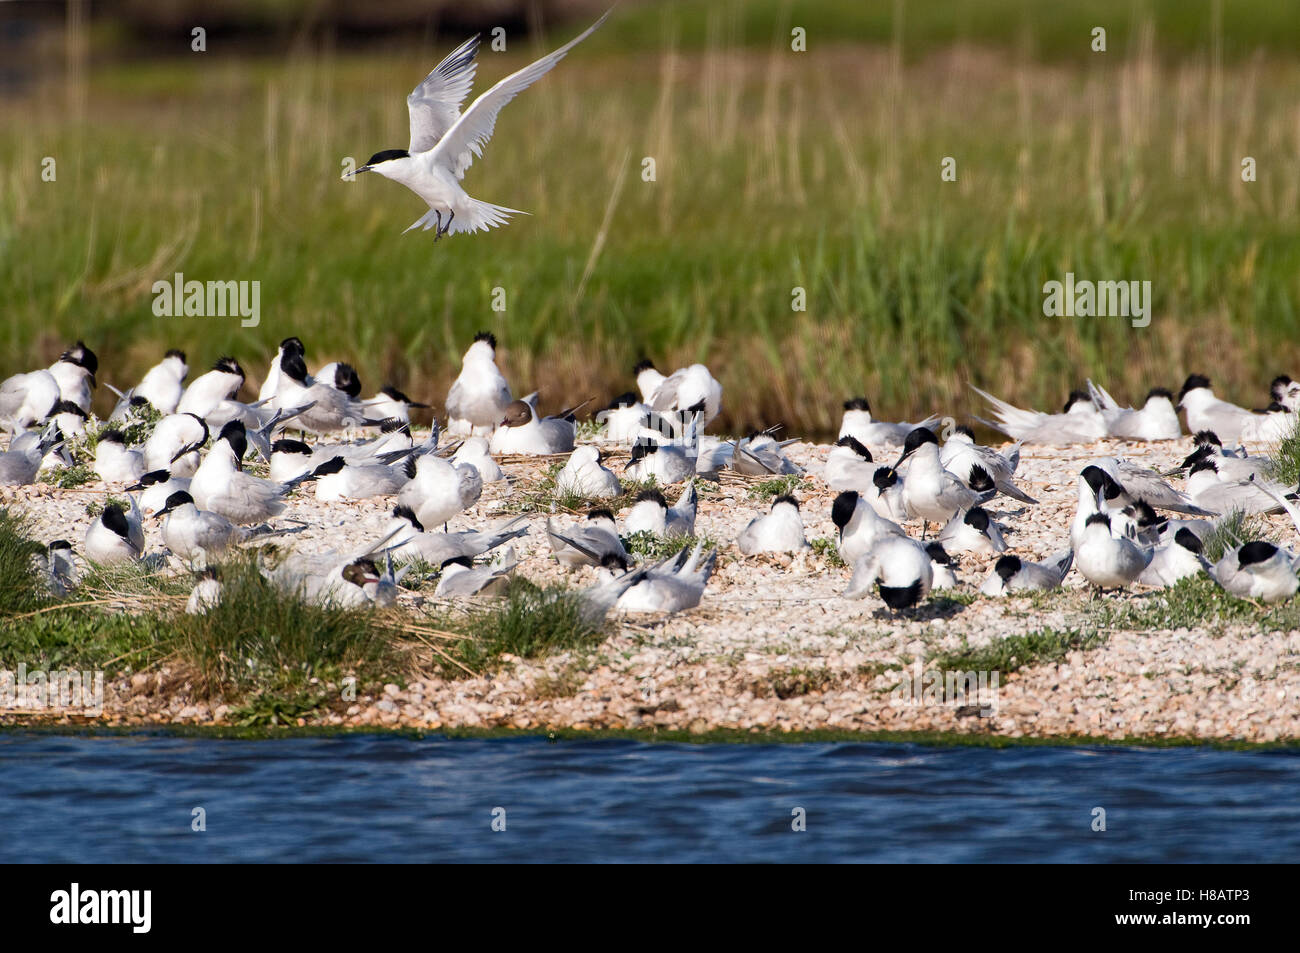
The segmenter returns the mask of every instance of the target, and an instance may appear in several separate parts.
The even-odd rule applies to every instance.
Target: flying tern
[[[411,188],[430,209],[406,230],[435,228],[435,240],[447,234],[470,233],[505,225],[516,210],[494,205],[470,197],[459,184],[475,157],[481,157],[503,107],[548,72],[576,45],[588,37],[608,18],[608,12],[578,37],[541,59],[502,80],[477,98],[462,115],[459,108],[471,89],[477,65],[475,59],[480,40],[477,35],[454,50],[407,97],[411,139],[406,149],[387,149],[374,154],[365,165],[342,176],[346,179],[369,170]]]

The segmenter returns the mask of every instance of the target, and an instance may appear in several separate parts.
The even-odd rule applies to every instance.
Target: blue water
[[[347,862],[514,861],[1255,862],[1300,860],[1300,753],[1030,747],[997,750],[886,744],[675,745],[626,741],[550,742],[544,739],[418,740],[377,736],[241,741],[154,736],[84,737],[0,733],[0,861],[238,861]],[[1092,831],[1094,806],[1106,809],[1106,832]],[[193,808],[205,809],[206,831],[191,831]],[[504,807],[506,831],[492,831],[493,808]],[[791,831],[796,806],[806,813],[806,832]]]

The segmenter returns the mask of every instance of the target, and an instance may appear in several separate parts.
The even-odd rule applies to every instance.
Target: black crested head
[[[969,476],[968,483],[971,490],[978,493],[984,493],[994,489],[995,485],[991,475],[982,467],[978,465],[972,465]]]
[[[917,427],[910,431],[904,441],[903,457],[906,457],[925,444],[938,444],[937,436],[927,427]]]
[[[279,347],[282,353],[288,353],[292,352],[300,354],[305,354],[305,348],[302,341],[297,336],[292,336],[281,340]]]
[[[164,508],[169,510],[187,504],[192,503],[195,501],[189,492],[181,490],[171,493],[166,499]]]
[[[947,553],[942,544],[936,541],[932,541],[926,545],[926,550],[932,562],[938,563],[944,565],[953,565],[953,558]]]
[[[449,566],[456,565],[461,566],[467,569],[471,569],[473,565],[472,557],[466,556],[457,556],[445,560],[441,563],[440,568],[445,571]]]
[[[87,370],[92,376],[98,372],[98,361],[96,355],[79,339],[75,344],[61,355],[60,361],[74,364]]]
[[[1201,554],[1203,550],[1203,546],[1202,542],[1198,536],[1186,527],[1181,527],[1175,535],[1175,542],[1190,552],[1197,554]]]
[[[61,414],[68,413],[76,415],[84,419],[88,419],[88,413],[78,405],[70,401],[60,399],[55,403],[48,416],[51,417]]]
[[[586,518],[589,520],[603,519],[607,519],[613,522],[614,518],[613,513],[608,508],[596,508],[589,511]]]
[[[295,351],[285,352],[281,360],[280,369],[289,379],[301,384],[305,382],[308,375],[306,364],[302,354]]]
[[[132,396],[128,402],[128,406],[132,408],[137,409],[144,407],[149,406],[149,402],[146,397],[138,396]]]
[[[129,539],[130,526],[121,504],[113,503],[106,506],[101,515],[101,520],[106,527],[123,539]]]
[[[408,480],[414,480],[417,474],[417,462],[415,457],[407,457],[403,470]]]
[[[1218,469],[1216,462],[1211,455],[1198,460],[1192,465],[1188,475],[1191,476],[1199,472],[1208,471],[1217,473]]]
[[[1085,526],[1097,524],[1105,525],[1109,529],[1111,525],[1110,519],[1107,514],[1098,512],[1091,515],[1086,519]]]
[[[1262,563],[1272,558],[1279,551],[1275,545],[1266,541],[1252,541],[1241,546],[1237,553],[1239,565],[1244,566]]]
[[[873,462],[873,458],[868,448],[855,438],[848,435],[839,438],[836,443],[837,447],[846,447],[852,450],[866,462]]]
[[[355,369],[347,363],[337,363],[335,370],[335,378],[334,387],[356,399],[360,394],[362,387],[360,379]]]
[[[405,394],[394,386],[388,385],[380,389],[380,393],[394,401],[408,404],[412,403],[411,399]]]
[[[1099,492],[1103,492],[1106,500],[1116,499],[1122,492],[1122,488],[1106,471],[1095,465],[1089,465],[1082,470],[1080,475],[1088,484],[1094,496]]]
[[[231,420],[224,425],[217,440],[225,440],[230,446],[234,454],[236,461],[241,461],[247,450],[247,440],[245,426],[238,420]]]
[[[647,370],[654,370],[655,366],[651,360],[643,358],[643,359],[636,363],[632,370],[633,376],[638,376],[643,372]]]
[[[870,412],[870,406],[866,397],[854,397],[843,402],[843,409],[846,411],[863,411]]]
[[[1200,445],[1190,454],[1183,460],[1180,466],[1185,469],[1194,466],[1201,461],[1209,458],[1214,455],[1214,448],[1210,445]]]
[[[1287,389],[1293,382],[1289,375],[1282,374],[1274,378],[1270,385],[1270,393],[1275,397],[1280,397],[1284,395]]]
[[[772,509],[781,504],[788,504],[792,506],[797,510],[799,509],[799,502],[795,496],[788,494],[782,494],[774,498],[771,505]]]
[[[397,518],[403,519],[410,523],[413,528],[422,532],[424,528],[413,510],[408,506],[398,504],[393,511],[393,516]]]
[[[1163,398],[1172,401],[1174,396],[1171,391],[1166,388],[1161,387],[1157,387],[1149,390],[1146,396],[1147,403],[1154,398]]]
[[[343,456],[335,456],[316,467],[312,474],[319,476],[333,474],[341,472],[345,464]]]
[[[1158,523],[1160,520],[1154,508],[1144,500],[1138,498],[1132,505],[1133,514],[1139,527],[1146,528]]]
[[[1004,585],[1009,582],[1012,577],[1019,573],[1022,567],[1022,563],[1019,557],[1014,555],[1004,555],[997,560],[994,569],[997,574],[1002,580]]]
[[[187,363],[186,353],[182,350],[173,348],[166,351],[163,359],[172,358],[177,358],[183,363]]]
[[[304,442],[299,440],[286,438],[277,440],[271,444],[272,455],[281,453],[294,454],[309,456],[312,452],[311,448]]]
[[[635,502],[640,502],[651,501],[666,509],[668,508],[666,500],[661,491],[657,489],[648,489],[639,493],[635,499]]]
[[[1222,443],[1216,432],[1209,430],[1201,430],[1196,433],[1194,437],[1194,443],[1198,446],[1211,446],[1222,447]]]
[[[1086,391],[1077,389],[1071,391],[1068,396],[1062,412],[1067,413],[1070,411],[1071,407],[1078,403],[1091,403],[1090,395]]]
[[[1187,377],[1178,395],[1179,404],[1190,391],[1197,389],[1210,387],[1210,382],[1209,378],[1203,375],[1193,374]]]
[[[399,418],[385,418],[380,425],[381,433],[405,432],[407,436],[410,436],[409,425]]]
[[[600,564],[603,568],[627,570],[631,565],[626,556],[616,552],[607,552],[601,556]]]
[[[629,391],[619,395],[608,405],[607,410],[615,410],[624,407],[631,407],[638,403],[638,398],[634,393]]]
[[[629,464],[632,463],[658,451],[659,445],[652,442],[646,443],[638,443],[633,446],[630,455]]]
[[[497,348],[497,340],[494,334],[488,331],[478,331],[473,338],[473,343],[486,342],[494,352]]]
[[[166,482],[170,479],[170,472],[166,469],[158,469],[144,473],[139,481],[139,485],[143,488]]]
[[[989,527],[990,520],[987,511],[981,507],[976,506],[968,510],[964,518],[964,523],[968,525],[982,533],[986,533]]]
[[[368,167],[383,163],[384,162],[405,158],[409,158],[409,152],[404,149],[396,148],[381,151],[374,154],[370,158],[365,164]]]
[[[883,466],[877,468],[873,475],[873,484],[878,491],[882,493],[898,484],[898,475],[897,470],[893,467]]]
[[[97,439],[98,443],[109,443],[125,445],[125,438],[121,431],[114,429],[108,429],[100,432]]]
[[[974,441],[975,435],[973,429],[966,425],[958,425],[953,432],[955,434],[962,434]]]
[[[860,495],[855,491],[846,491],[840,493],[835,499],[832,506],[832,522],[842,531],[851,520],[856,510]]]
[[[231,356],[222,356],[213,364],[213,370],[238,376],[242,381],[245,377],[244,371],[237,361]]]

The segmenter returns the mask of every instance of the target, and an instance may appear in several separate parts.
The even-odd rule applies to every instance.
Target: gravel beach
[[[331,705],[299,725],[432,729],[458,728],[797,731],[932,731],[1024,737],[1185,738],[1271,742],[1296,738],[1300,731],[1300,631],[1240,622],[1189,628],[1124,628],[1125,608],[1144,608],[1158,593],[1139,587],[1095,599],[1075,570],[1060,593],[994,599],[975,594],[996,557],[961,554],[954,593],[935,593],[912,614],[894,615],[874,594],[859,601],[841,597],[851,574],[825,546],[795,555],[742,556],[734,543],[741,529],[769,506],[750,492],[760,481],[726,473],[721,482],[702,486],[696,535],[719,541],[722,554],[700,607],[666,619],[649,616],[611,617],[608,638],[590,651],[528,660],[508,657],[489,675],[449,680],[433,675],[392,681],[382,692]],[[1088,446],[1024,447],[1016,481],[1040,503],[1029,507],[1001,496],[988,507],[1006,527],[1009,552],[1037,560],[1067,548],[1077,472],[1093,456],[1118,456],[1161,470],[1177,464],[1191,449],[1190,437],[1147,445],[1105,440]],[[997,673],[996,690],[977,704],[900,704],[897,685],[938,656],[1045,629],[1086,634],[1090,641],[1058,660]],[[197,696],[183,674],[167,666],[106,679],[103,716],[0,714],[0,723],[61,722],[124,725],[227,724],[232,706]],[[294,548],[311,553],[381,538],[394,500],[323,503],[300,491],[282,517],[307,522],[309,529],[290,538]],[[34,518],[39,539],[67,537],[79,551],[90,519],[85,506],[121,488],[92,483],[68,491],[43,484],[0,490],[0,505],[19,507]],[[480,528],[503,520],[553,460],[505,458],[509,482],[487,485],[478,504],[452,522],[451,528]],[[808,473],[797,490],[808,540],[836,538],[829,512],[835,495],[820,477],[830,446],[798,443],[785,452]],[[594,569],[566,572],[551,557],[545,534],[546,513],[531,513],[528,536],[515,541],[520,573],[539,584],[587,585],[597,580]],[[399,598],[414,611],[444,610],[427,586]],[[1296,533],[1285,515],[1265,518],[1276,538],[1289,543]],[[627,453],[606,445],[606,462],[620,473]],[[147,519],[149,553],[163,550],[157,524]]]

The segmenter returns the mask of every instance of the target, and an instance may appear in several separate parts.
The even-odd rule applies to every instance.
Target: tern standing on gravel
[[[460,185],[465,173],[491,137],[501,108],[552,69],[571,49],[594,32],[608,16],[608,12],[582,34],[545,57],[505,78],[476,99],[462,116],[460,107],[473,85],[479,40],[477,35],[450,53],[407,98],[411,141],[406,149],[390,149],[375,153],[363,167],[342,176],[346,179],[362,172],[374,171],[413,190],[430,209],[406,230],[435,228],[435,240],[447,234],[485,230],[507,224],[511,215],[524,213],[471,198]]]

